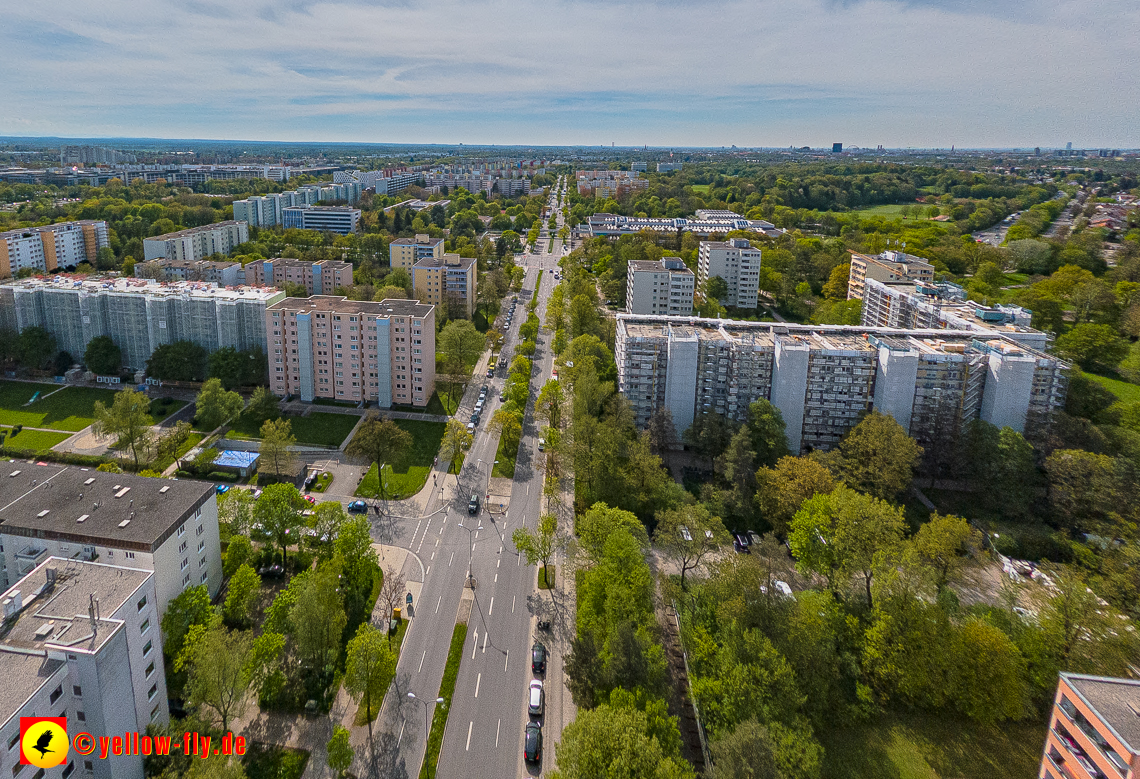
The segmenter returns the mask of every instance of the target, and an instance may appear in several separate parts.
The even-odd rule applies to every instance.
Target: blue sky
[[[850,146],[1061,146],[1130,148],[1140,145],[1140,5],[1130,0],[820,0],[754,2],[567,0],[540,3],[517,0],[147,0],[44,0],[8,5],[0,32],[1,135],[120,136],[406,143],[823,146],[839,140]]]

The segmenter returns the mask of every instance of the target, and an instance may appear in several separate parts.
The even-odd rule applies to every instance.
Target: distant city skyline
[[[501,0],[486,3],[338,0],[222,4],[209,0],[172,2],[47,0],[8,8],[0,42],[0,68],[18,76],[5,82],[0,135],[99,138],[122,136],[312,142],[570,146],[742,147],[845,146],[903,148],[1064,148],[1140,147],[1140,82],[1131,76],[1140,64],[1140,8],[1121,0],[1092,0],[1079,4],[1057,0],[813,0],[792,4],[771,1],[711,3],[668,0],[606,3],[584,0],[540,4]]]

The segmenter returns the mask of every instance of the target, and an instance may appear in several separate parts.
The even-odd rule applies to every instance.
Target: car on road
[[[545,449],[545,439],[540,438],[538,442],[538,451],[543,452]]]
[[[477,494],[473,494],[470,499],[468,506],[468,514],[472,515],[476,515],[479,510],[479,506],[480,502]]]
[[[312,505],[316,505],[317,501],[313,496],[306,494],[301,497],[309,504]]]
[[[539,763],[541,760],[542,748],[542,735],[541,726],[536,723],[532,722],[527,724],[525,731],[523,756],[525,761],[529,763]]]
[[[529,687],[528,704],[528,713],[530,716],[541,717],[544,711],[544,693],[542,680],[534,679],[530,683]]]
[[[224,494],[232,488],[228,485],[216,485],[216,494],[220,495]]]
[[[507,398],[507,396],[505,390],[501,392],[500,393],[499,398],[500,402],[505,402]]]
[[[546,669],[547,655],[546,647],[540,642],[536,641],[532,647],[532,673],[540,674],[545,673]]]
[[[258,569],[258,575],[264,577],[275,578],[279,578],[284,575],[284,568],[279,564],[273,564]]]
[[[369,506],[362,500],[356,500],[349,503],[347,507],[348,514],[366,514]]]
[[[493,377],[494,373],[494,369],[495,368],[491,367],[487,369],[486,376],[489,378]]]
[[[467,426],[467,432],[470,434],[474,434],[476,429],[476,422],[469,422]]]
[[[745,554],[750,553],[749,545],[746,537],[740,533],[733,533],[733,545],[735,550],[739,553],[743,553]]]

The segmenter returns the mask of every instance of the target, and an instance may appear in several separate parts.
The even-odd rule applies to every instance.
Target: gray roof
[[[1061,673],[1062,677],[1086,702],[1131,750],[1135,754],[1140,754],[1140,681],[1130,679],[1103,677],[1069,673]]]
[[[435,306],[421,303],[417,300],[399,299],[386,299],[380,302],[352,300],[342,296],[315,295],[307,298],[286,298],[268,307],[271,312],[279,310],[303,312],[319,311],[341,314],[356,314],[368,316],[398,316],[427,317]]]
[[[205,482],[149,478],[126,474],[103,473],[92,469],[11,461],[0,472],[0,533],[29,537],[56,539],[73,542],[152,552],[190,515],[214,496],[214,486]]]

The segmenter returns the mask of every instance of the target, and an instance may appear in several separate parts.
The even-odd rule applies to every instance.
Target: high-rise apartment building
[[[732,239],[722,242],[701,241],[699,245],[698,260],[698,284],[705,285],[712,277],[720,277],[727,283],[728,291],[726,298],[720,301],[723,305],[739,308],[753,308],[757,306],[761,250],[752,247],[750,241],[743,239]]]
[[[783,414],[789,447],[794,452],[831,448],[870,409],[892,415],[919,442],[945,444],[974,418],[1033,436],[1047,432],[1055,412],[1063,407],[1067,386],[1066,365],[1050,355],[997,336],[985,337],[970,332],[758,323],[678,317],[655,317],[620,314],[617,319],[616,356],[619,388],[632,405],[637,423],[643,427],[659,409],[668,409],[679,433],[691,425],[697,414],[716,413],[743,422],[749,404],[758,399],[770,400]]]
[[[1038,779],[1105,779],[1109,777],[1134,777],[1140,774],[1140,681],[1133,679],[1101,677],[1074,673],[1061,672]]]
[[[216,496],[211,484],[186,480],[159,480],[127,474],[102,473],[92,469],[46,464],[10,463],[0,482],[0,546],[4,547],[0,564],[4,587],[13,584],[50,557],[101,562],[154,572],[155,608],[160,618],[167,604],[187,587],[205,584],[213,597],[221,587],[222,577]]]
[[[288,298],[271,305],[265,314],[270,387],[279,396],[297,394],[303,402],[321,398],[358,402],[374,402],[383,407],[398,405],[426,406],[434,391],[435,367],[435,307],[412,300],[356,301],[336,296],[314,296],[307,298]]]
[[[350,287],[353,282],[353,268],[351,263],[331,260],[315,261],[281,258],[251,261],[245,265],[245,283],[258,286],[273,286],[284,288],[287,283],[300,285],[304,287],[309,295],[331,294],[339,287]]]
[[[685,316],[692,315],[695,280],[695,275],[678,257],[666,257],[659,261],[629,261],[627,270],[626,313]]]
[[[65,268],[73,268],[83,261],[95,265],[98,250],[109,245],[109,236],[106,221],[85,220],[30,228],[23,228],[0,233],[0,278],[11,277],[26,267],[35,271],[48,272]]]
[[[0,638],[0,666],[5,694],[0,697],[0,736],[7,748],[0,755],[0,772],[5,777],[85,777],[141,779],[145,776],[141,755],[83,755],[71,750],[60,766],[48,770],[20,764],[20,717],[65,717],[69,736],[84,732],[100,737],[145,731],[148,723],[164,724],[169,718],[160,627],[162,612],[157,601],[154,574],[142,569],[50,556],[1,594],[5,630]]]
[[[403,268],[410,272],[413,265],[417,262],[424,259],[442,259],[444,251],[444,238],[433,238],[425,234],[418,234],[413,238],[402,238],[394,240],[389,244],[390,252],[390,268]]]
[[[886,251],[876,256],[868,255],[852,252],[849,275],[848,299],[857,299],[862,300],[866,281],[870,279],[882,282],[910,281],[915,283],[932,284],[934,280],[934,266],[922,258],[899,251]]]
[[[141,278],[148,278],[164,281],[174,280],[208,282],[226,286],[234,286],[245,283],[241,264],[237,262],[200,260],[194,261],[159,259],[136,264],[134,276]]]
[[[282,214],[282,226],[287,229],[292,228],[330,232],[345,235],[359,231],[361,213],[359,209],[343,206],[323,206],[303,205],[284,208]]]
[[[28,279],[0,285],[0,326],[19,331],[32,326],[44,327],[55,339],[58,348],[73,355],[84,355],[88,341],[97,336],[108,335],[121,349],[124,368],[142,370],[154,350],[164,344],[188,339],[211,352],[228,345],[240,350],[265,348],[265,308],[286,295],[277,289],[241,287],[229,289],[202,282],[164,282],[132,278],[104,279],[58,275],[41,279]]]
[[[446,253],[440,258],[427,258],[419,260],[412,266],[411,273],[414,293],[420,301],[435,306],[447,305],[449,316],[455,316],[458,307],[468,319],[473,315],[476,299],[477,262],[475,258],[465,258],[453,253]]]
[[[229,255],[236,246],[249,240],[248,223],[241,221],[226,221],[144,239],[144,260],[163,259],[193,261],[205,259],[214,254]]]

